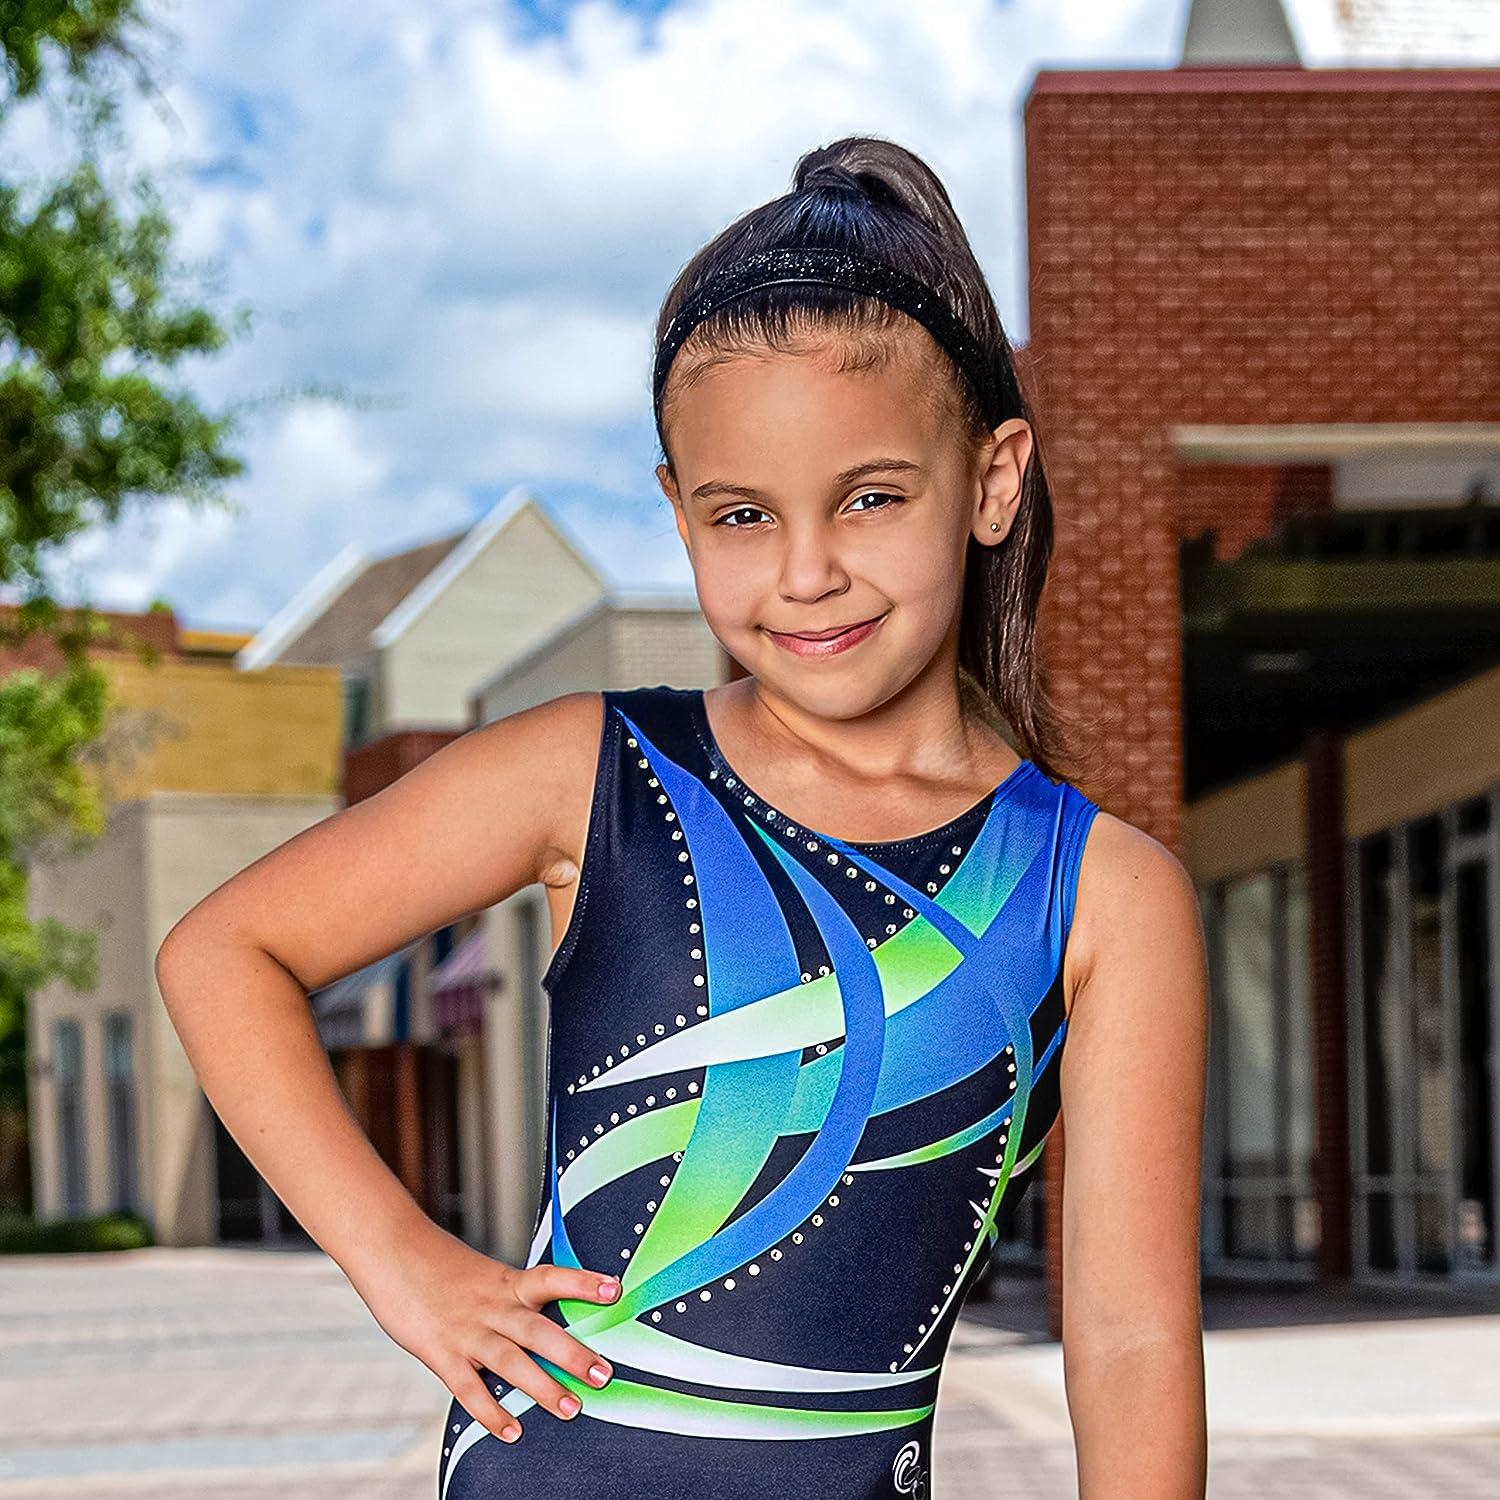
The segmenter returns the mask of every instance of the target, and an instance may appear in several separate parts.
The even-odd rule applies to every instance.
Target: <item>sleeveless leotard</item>
[[[525,1428],[516,1444],[502,1443],[452,1400],[438,1470],[440,1500],[771,1500],[859,1500],[930,1495],[932,1416],[942,1362],[963,1297],[983,1268],[1060,1108],[1058,1074],[1066,1027],[1061,971],[1083,845],[1098,806],[1026,759],[978,803],[943,827],[901,841],[849,842],[791,822],[728,765],[713,738],[699,691],[659,687],[608,693],[580,883],[569,928],[542,981],[550,997],[546,1168],[529,1262],[618,1271],[623,1293],[612,1306],[567,1298],[544,1312],[613,1364],[615,1378],[601,1391],[540,1360],[583,1404],[565,1421],[487,1369],[479,1374]]]

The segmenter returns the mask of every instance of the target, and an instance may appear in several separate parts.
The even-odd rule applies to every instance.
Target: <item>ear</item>
[[[1030,426],[1023,418],[1013,418],[1000,425],[981,447],[976,485],[976,504],[971,528],[974,538],[985,545],[997,545],[1010,534],[1022,494],[1022,482],[1032,453],[1034,440]]]
[[[666,463],[656,465],[655,473],[660,487],[673,508],[675,525],[681,541],[691,557],[691,545],[687,528],[685,512],[681,503],[676,483]]]

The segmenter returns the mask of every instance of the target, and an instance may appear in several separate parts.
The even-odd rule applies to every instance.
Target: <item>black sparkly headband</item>
[[[934,288],[888,264],[854,252],[823,247],[771,249],[753,252],[708,279],[678,310],[668,326],[656,356],[653,377],[653,400],[659,426],[662,393],[672,361],[695,326],[727,302],[764,286],[792,283],[820,284],[878,298],[921,322],[948,354],[973,389],[990,424],[997,426],[1003,415],[1002,394],[990,360],[975,337]]]

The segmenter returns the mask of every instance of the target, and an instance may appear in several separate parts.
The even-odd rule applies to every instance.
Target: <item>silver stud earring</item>
[[[990,522],[990,530],[993,532],[999,531],[1000,527],[998,522]]]

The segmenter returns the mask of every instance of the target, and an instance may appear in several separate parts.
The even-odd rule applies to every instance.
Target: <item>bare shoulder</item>
[[[570,766],[585,760],[592,774],[603,717],[603,695],[595,690],[565,693],[491,721],[471,733],[487,741],[497,753],[508,754],[519,748],[529,749]]]
[[[524,775],[528,795],[543,820],[548,847],[542,863],[551,863],[559,852],[573,858],[581,854],[594,785],[604,720],[604,696],[595,690],[566,693],[503,717],[472,732],[475,751],[510,792],[518,769]]]
[[[1162,842],[1133,824],[1102,810],[1095,815],[1079,866],[1074,919],[1065,957],[1064,987],[1070,1006],[1095,981],[1151,954],[1172,961],[1188,958],[1190,949],[1201,944],[1201,922],[1197,893],[1190,874],[1178,856]]]

